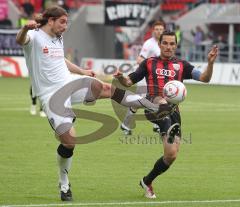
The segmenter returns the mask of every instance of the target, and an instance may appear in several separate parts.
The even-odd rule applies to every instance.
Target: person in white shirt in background
[[[33,95],[32,91],[32,87],[30,87],[30,96],[31,100],[30,113],[32,115],[37,115],[37,97]],[[43,112],[43,108],[40,102],[39,113],[40,117],[46,117],[46,115],[44,111]]]
[[[142,61],[148,58],[152,57],[156,57],[160,56],[161,51],[160,50],[158,43],[160,36],[163,32],[165,29],[165,25],[163,22],[159,21],[155,21],[153,24],[152,29],[152,37],[145,41],[140,52],[138,57],[137,58],[137,64],[140,65]],[[121,125],[120,124],[120,128],[124,133],[126,135],[131,135],[132,131],[131,126],[134,120],[134,114],[138,111],[132,107],[129,107],[127,111],[126,115]],[[145,91],[143,91],[146,86],[146,82],[142,81],[137,87],[136,92],[138,94],[142,94],[146,93],[146,89]],[[160,131],[158,124],[154,124],[153,127],[153,131],[159,133]]]

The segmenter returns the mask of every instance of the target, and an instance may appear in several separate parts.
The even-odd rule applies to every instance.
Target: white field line
[[[240,107],[224,108],[223,107],[217,108],[219,107],[211,108],[207,108],[196,106],[193,107],[195,108],[184,107],[184,109],[185,110],[181,109],[181,113],[182,111],[191,112],[197,112],[201,111],[205,112],[209,111],[214,112],[233,112],[240,111]],[[24,107],[2,107],[1,106],[0,111],[28,111],[31,109]],[[109,109],[104,108],[104,110],[98,111],[95,112],[111,112],[114,110],[111,108],[107,108]],[[88,110],[88,108],[79,108],[83,110]],[[138,114],[145,114],[141,111],[140,110]],[[95,108],[91,108],[92,110],[97,109],[99,108],[97,107]]]
[[[215,204],[226,203],[240,203],[240,199],[233,199],[231,200],[198,200],[186,201],[188,200],[182,201],[161,201],[139,202],[135,201],[125,202],[106,202],[86,203],[58,203],[40,204],[36,204],[16,205],[1,205],[0,207],[39,207],[58,206],[118,206],[123,205],[121,206],[130,205],[152,205],[167,204],[171,205],[172,204],[207,204],[211,203]]]

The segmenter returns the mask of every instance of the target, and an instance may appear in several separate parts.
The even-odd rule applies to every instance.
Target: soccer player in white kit
[[[23,46],[24,54],[29,72],[34,94],[38,97],[42,104],[45,112],[50,123],[61,143],[58,147],[57,152],[57,157],[59,169],[59,178],[60,196],[62,201],[72,201],[72,196],[68,176],[71,165],[73,152],[76,142],[76,136],[72,122],[76,118],[74,112],[66,110],[74,103],[80,103],[84,101],[93,101],[99,98],[109,98],[127,107],[133,106],[135,108],[144,108],[150,111],[156,111],[165,114],[172,109],[165,105],[157,105],[150,102],[144,98],[129,91],[122,90],[111,85],[100,81],[94,78],[94,73],[90,70],[83,70],[76,65],[65,59],[64,55],[62,33],[66,30],[68,17],[67,13],[62,7],[54,6],[45,10],[42,15],[34,20],[30,20],[18,33],[16,39],[17,43]],[[73,78],[70,72],[81,75]],[[61,99],[65,101],[61,105]]]
[[[160,21],[155,21],[152,27],[153,32],[152,33],[152,37],[144,42],[144,43],[138,57],[137,58],[137,63],[139,66],[141,62],[146,59],[152,57],[156,57],[160,56],[160,51],[161,53],[158,43],[158,41],[161,35],[165,29],[165,27],[164,23]],[[131,135],[132,133],[131,126],[132,121],[133,123],[134,115],[137,111],[137,110],[131,107],[129,107],[125,117],[120,127],[123,132],[124,130],[125,135]],[[146,84],[145,80],[140,82],[142,83],[138,84],[136,93],[146,93],[146,91],[141,91],[141,89],[145,88],[147,84]],[[158,124],[154,124],[153,127],[153,131],[156,132],[160,132]]]

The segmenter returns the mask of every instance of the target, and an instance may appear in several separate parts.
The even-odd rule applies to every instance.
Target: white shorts
[[[135,93],[143,97],[146,97],[147,91],[147,84],[145,79],[142,79],[141,81],[137,83],[137,85]]]
[[[72,110],[72,104],[81,103],[88,101],[94,101],[95,99],[92,94],[90,89],[91,89],[91,82],[97,79],[91,77],[85,76],[73,76],[72,81],[66,84],[60,89],[51,93],[46,94],[40,97],[39,98],[41,102],[48,119],[51,126],[59,136],[66,132],[70,130],[73,125],[73,122],[76,117]]]

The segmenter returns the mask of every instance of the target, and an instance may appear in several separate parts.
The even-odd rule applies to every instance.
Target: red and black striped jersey
[[[131,80],[134,84],[138,82],[144,78],[146,79],[147,87],[147,95],[152,97],[157,96],[162,96],[162,93],[164,85],[169,81],[174,80],[178,80],[182,82],[185,79],[192,79],[192,71],[194,67],[193,65],[192,65],[188,62],[187,61],[175,58],[175,57],[168,60],[163,60],[159,57],[152,57],[147,59],[146,59],[142,62],[137,70],[129,75],[129,76]]]

